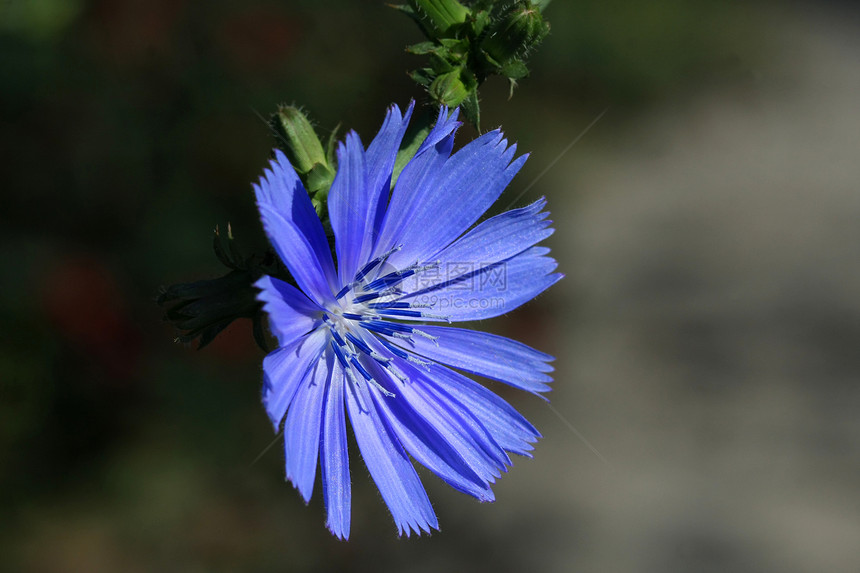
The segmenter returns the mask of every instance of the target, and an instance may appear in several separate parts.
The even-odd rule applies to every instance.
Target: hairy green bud
[[[531,52],[546,36],[549,32],[549,25],[544,21],[539,9],[535,8],[529,1],[521,1],[514,4],[490,26],[480,45],[481,50],[499,66],[503,67],[510,62]]]

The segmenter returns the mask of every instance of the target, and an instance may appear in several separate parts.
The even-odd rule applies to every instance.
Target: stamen
[[[374,292],[372,293],[364,294],[356,297],[354,300],[354,303],[360,303],[375,299],[385,295],[381,292]]]
[[[396,356],[403,359],[408,359],[408,354],[402,349],[382,338],[377,339],[390,351]]]
[[[372,355],[373,351],[361,340],[355,336],[351,333],[347,332],[346,335],[347,339],[351,342],[363,352],[368,355]]]
[[[423,316],[422,312],[410,310],[392,309],[383,309],[380,314],[391,316],[399,316],[406,317],[419,318]]]
[[[371,378],[369,381],[370,385],[371,384],[375,387],[381,392],[388,397],[395,397],[395,394],[387,390],[380,385],[375,379]]]
[[[349,283],[341,289],[336,296],[336,300],[339,300],[345,296],[355,285],[354,283]]]
[[[409,381],[408,377],[404,374],[393,364],[389,364],[386,368],[386,370],[393,374],[400,382],[405,383]]]
[[[354,282],[358,282],[377,266],[381,264],[392,254],[402,249],[403,245],[400,245],[390,250],[369,262],[357,273],[354,279]]]
[[[413,333],[418,335],[431,341],[437,346],[438,346],[438,337],[430,335],[424,332],[417,329],[412,329]]]
[[[405,279],[419,272],[438,267],[440,263],[437,262],[425,265],[420,265],[416,263],[398,271],[394,271],[384,276],[373,281],[364,287],[364,291],[371,290],[377,290],[383,287],[391,287],[401,282]]]
[[[405,302],[379,302],[377,303],[373,303],[367,304],[368,308],[375,309],[402,308],[411,308],[412,304]]]
[[[345,357],[342,352],[339,346],[333,341],[331,341],[330,344],[337,358],[344,370],[349,370],[349,367]]]
[[[423,367],[428,367],[431,363],[422,359],[420,359],[413,355],[408,355],[407,358],[408,361]]]
[[[391,309],[389,310],[382,310],[380,314],[387,316],[398,316],[408,318],[426,318],[442,320],[451,323],[451,319],[447,316],[422,312],[410,310]]]
[[[365,379],[369,381],[373,378],[369,372],[363,367],[359,361],[357,356],[353,355],[350,359],[350,363],[354,366]]]
[[[426,313],[422,313],[422,317],[427,318],[433,319],[442,320],[448,323],[449,325],[452,322],[449,316],[436,314]]]
[[[369,383],[375,387],[385,395],[389,397],[394,397],[395,395],[387,390],[381,386],[367,370],[362,366],[357,356],[353,356],[350,360],[351,364],[356,368]]]
[[[344,368],[348,376],[353,383],[353,384],[348,385],[349,389],[357,403],[360,411],[366,413],[370,411],[365,407],[357,390],[359,386],[355,379],[354,375],[348,368]]]
[[[389,288],[397,284],[414,273],[414,271],[395,271],[371,282],[363,288],[366,290],[370,290],[374,291],[383,288]]]
[[[414,329],[407,325],[385,321],[377,320],[359,322],[359,325],[366,329],[386,335],[404,334],[408,335],[412,333]]]

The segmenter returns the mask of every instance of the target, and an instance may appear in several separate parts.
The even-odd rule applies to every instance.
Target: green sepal
[[[469,9],[455,0],[410,0],[409,5],[412,12],[411,16],[415,19],[430,38],[438,38],[443,37],[455,27],[465,22],[470,13]]]
[[[327,196],[335,176],[335,172],[325,165],[317,164],[310,172],[306,174],[306,187],[318,216],[323,220],[326,216]]]
[[[340,129],[341,125],[339,122],[330,133],[326,146],[326,157],[328,164],[332,169],[332,171],[336,171],[337,161],[335,152],[337,144],[337,135]]]
[[[468,121],[471,122],[480,132],[480,110],[477,87],[469,92],[467,97],[462,102],[461,108]]]
[[[427,87],[431,84],[434,78],[434,73],[432,69],[428,68],[424,68],[416,70],[409,73],[409,75],[414,81],[420,85]]]
[[[522,60],[516,59],[512,59],[505,63],[501,68],[501,74],[511,80],[518,80],[527,77],[529,73],[527,66]]]
[[[213,237],[213,249],[218,259],[226,266],[232,269],[236,269],[240,267],[243,262],[234,242],[231,225],[228,222],[226,234],[222,233],[217,225],[214,230]]]
[[[427,41],[428,42],[421,42],[417,44],[411,45],[406,48],[407,52],[417,55],[422,55],[430,53],[435,51],[438,49],[435,43]]]

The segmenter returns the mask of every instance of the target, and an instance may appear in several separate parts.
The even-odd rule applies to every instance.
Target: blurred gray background
[[[486,126],[500,125],[532,157],[502,201],[547,196],[557,231],[548,242],[567,278],[530,304],[484,326],[557,355],[552,408],[532,396],[493,386],[544,432],[532,460],[520,459],[496,486],[496,503],[482,506],[423,473],[443,530],[427,538],[400,539],[364,468],[353,454],[354,501],[351,542],[337,542],[326,532],[319,490],[307,508],[284,478],[278,446],[252,464],[273,438],[259,400],[260,360],[247,324],[238,323],[202,352],[176,345],[153,300],[159,285],[220,273],[209,246],[211,228],[230,219],[241,246],[250,251],[263,243],[250,192],[272,145],[263,117],[283,101],[303,104],[324,133],[341,121],[370,141],[388,104],[418,96],[404,72],[420,64],[401,50],[421,37],[408,20],[378,2],[7,1],[0,5],[0,140],[5,177],[0,203],[0,571],[343,571],[860,572],[860,271],[860,19],[847,3],[605,2],[553,2],[546,13],[554,31],[533,61],[533,72],[509,102],[502,82],[489,82],[482,91]],[[604,109],[606,113],[568,152],[562,153]]]

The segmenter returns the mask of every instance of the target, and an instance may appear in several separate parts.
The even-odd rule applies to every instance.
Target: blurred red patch
[[[297,43],[301,28],[295,16],[291,18],[273,6],[254,6],[234,13],[224,21],[217,34],[219,43],[224,49],[229,60],[241,71],[252,74],[267,71],[280,65],[287,59]]]
[[[93,33],[95,40],[106,56],[116,59],[120,64],[135,62],[153,55],[169,55],[172,51],[174,30],[184,8],[185,0],[103,0],[96,2],[90,13],[90,19],[94,26]]]
[[[48,269],[41,287],[41,300],[46,315],[59,336],[73,349],[86,357],[91,364],[118,380],[128,380],[137,372],[141,350],[141,338],[129,313],[119,284],[111,270],[101,261],[89,255],[75,255],[56,263]]]

